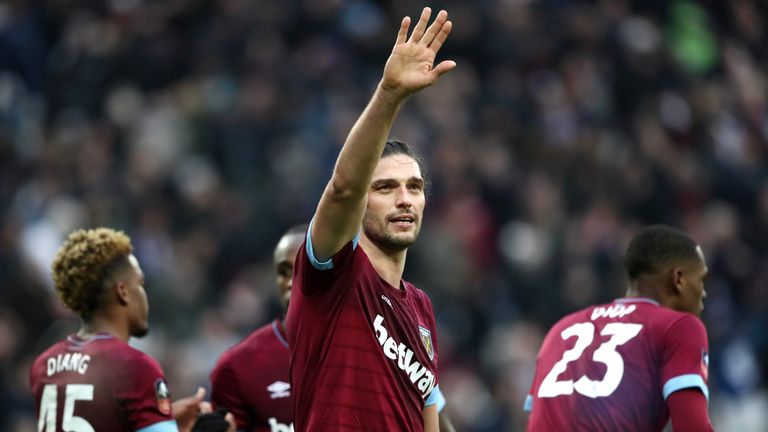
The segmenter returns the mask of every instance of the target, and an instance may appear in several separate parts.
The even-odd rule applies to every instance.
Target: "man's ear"
[[[129,298],[127,286],[124,282],[120,280],[116,280],[113,284],[115,295],[119,305],[127,305],[129,302]]]
[[[672,285],[674,288],[675,294],[679,295],[682,291],[684,286],[684,273],[681,267],[673,267],[671,270]]]

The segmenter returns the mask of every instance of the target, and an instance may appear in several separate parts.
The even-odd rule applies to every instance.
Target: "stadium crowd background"
[[[761,1],[599,0],[481,0],[426,3],[449,11],[455,27],[441,57],[457,60],[458,68],[409,102],[395,126],[393,135],[416,145],[426,158],[432,183],[422,236],[411,252],[405,276],[432,296],[439,325],[441,383],[457,430],[473,432],[520,430],[526,418],[521,408],[531,380],[536,352],[547,326],[571,310],[624,295],[621,257],[630,235],[645,223],[668,223],[686,230],[703,245],[710,267],[704,320],[710,336],[710,413],[717,431],[768,431],[768,46],[768,11]],[[36,421],[27,383],[29,364],[42,348],[78,326],[52,292],[48,265],[65,234],[74,228],[102,225],[123,229],[131,236],[147,277],[151,322],[150,336],[134,343],[160,360],[176,398],[190,394],[206,377],[220,352],[278,313],[271,267],[271,250],[284,229],[310,218],[346,134],[378,79],[402,15],[417,15],[423,3],[403,0],[194,0],[18,1],[0,3],[0,405],[0,431],[32,431]]]

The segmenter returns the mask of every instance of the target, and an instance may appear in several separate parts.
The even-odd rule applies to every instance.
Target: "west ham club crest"
[[[434,349],[431,337],[431,332],[427,329],[419,325],[420,337],[423,345],[431,361],[434,360]]]

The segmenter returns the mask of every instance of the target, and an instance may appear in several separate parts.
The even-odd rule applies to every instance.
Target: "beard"
[[[138,327],[131,330],[130,335],[137,338],[142,338],[148,335],[149,331],[149,326],[140,326],[142,327]]]
[[[290,297],[288,297],[288,299],[281,301],[282,310],[283,318],[287,317],[289,307],[290,303]]]
[[[389,232],[386,228],[388,223],[386,221],[382,223],[374,220],[366,215],[363,219],[362,228],[366,237],[379,247],[387,251],[398,252],[405,250],[415,242],[418,237],[420,226],[414,221],[415,229],[411,232],[401,232],[396,234]]]

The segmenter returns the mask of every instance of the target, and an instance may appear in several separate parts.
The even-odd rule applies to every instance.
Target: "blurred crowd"
[[[422,236],[410,253],[405,277],[430,294],[438,317],[441,385],[457,430],[470,432],[521,431],[526,419],[521,407],[531,381],[536,352],[547,328],[567,312],[623,295],[626,286],[621,257],[631,235],[644,224],[667,223],[686,230],[703,246],[710,269],[703,318],[710,336],[710,412],[716,431],[768,431],[768,13],[768,5],[758,0],[703,1],[679,0],[445,0],[426,4],[448,10],[455,27],[440,55],[458,61],[457,69],[407,103],[393,130],[393,136],[416,145],[426,158],[431,184]],[[0,2],[0,406],[0,431],[32,431],[37,423],[27,382],[30,362],[43,348],[78,328],[78,320],[61,306],[52,289],[49,265],[64,236],[74,228],[104,225],[126,230],[147,275],[151,325],[150,336],[133,342],[160,360],[176,398],[205,383],[219,353],[279,313],[271,264],[272,247],[285,229],[309,220],[348,131],[378,81],[402,16],[416,16],[424,4],[406,0],[49,0]]]

